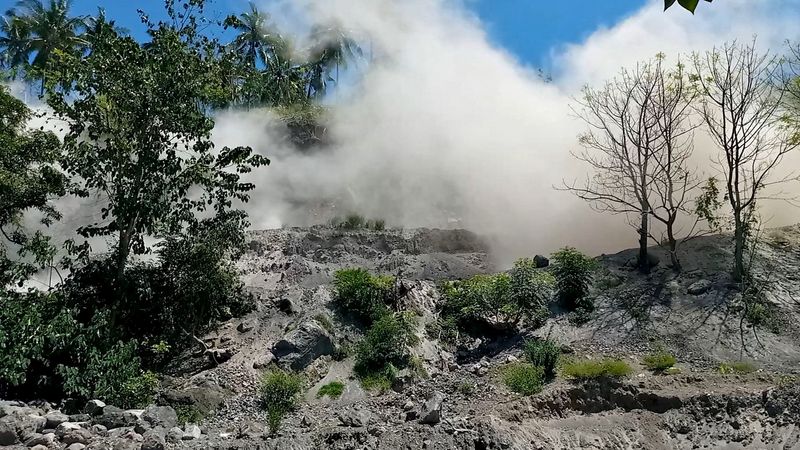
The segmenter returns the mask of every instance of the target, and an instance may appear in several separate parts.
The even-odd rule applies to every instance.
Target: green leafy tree
[[[4,66],[12,72],[10,74],[12,79],[16,79],[17,75],[26,68],[29,63],[30,54],[29,37],[29,31],[24,22],[17,17],[9,16],[3,16],[0,20],[0,55],[0,65]]]
[[[350,34],[337,26],[317,26],[312,29],[311,37],[313,44],[310,52],[311,60],[308,71],[309,76],[308,89],[308,96],[314,95],[319,97],[327,92],[328,81],[333,81],[338,85],[340,68],[347,68],[348,62],[362,55],[362,51]]]
[[[66,178],[54,165],[59,153],[60,141],[51,133],[39,130],[32,131],[25,129],[32,113],[22,102],[10,95],[4,87],[0,86],[0,243],[0,288],[5,288],[14,283],[22,283],[38,270],[51,264],[55,253],[47,236],[40,231],[31,234],[24,228],[23,215],[30,212],[38,214],[41,224],[48,225],[60,218],[60,214],[51,203],[52,198],[65,195]]]
[[[555,278],[556,291],[559,299],[572,309],[591,309],[591,303],[585,300],[591,286],[592,274],[597,265],[596,261],[571,247],[565,247],[552,255],[554,262],[552,271]]]
[[[120,35],[112,24],[100,21],[87,36],[88,54],[84,57],[63,53],[53,68],[58,81],[50,84],[48,102],[57,116],[68,124],[63,167],[78,180],[77,195],[97,194],[108,202],[102,210],[102,221],[80,228],[79,233],[84,236],[117,235],[116,268],[120,279],[131,253],[139,254],[148,251],[143,238],[147,235],[163,236],[177,234],[198,222],[198,215],[210,210],[219,215],[231,209],[234,200],[246,202],[254,186],[241,180],[242,175],[270,161],[245,147],[215,149],[209,137],[214,123],[208,113],[210,108],[229,99],[229,68],[222,45],[197,33],[197,18],[187,14],[178,27],[147,22],[151,41],[142,47],[132,38]],[[59,86],[70,86],[68,93]]]
[[[665,0],[665,10],[670,8],[672,6],[677,2],[680,6],[694,13],[699,3],[699,0]],[[705,0],[710,3],[714,0]]]

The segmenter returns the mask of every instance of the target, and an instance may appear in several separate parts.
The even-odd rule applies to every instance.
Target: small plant
[[[513,363],[502,369],[502,378],[504,383],[513,391],[526,396],[538,393],[542,390],[544,379],[544,372],[542,368],[526,363]]]
[[[371,228],[376,231],[381,231],[385,230],[386,225],[385,220],[381,219],[376,219],[372,221]]]
[[[278,431],[281,423],[286,414],[295,408],[298,402],[303,383],[301,378],[297,375],[278,370],[269,372],[265,374],[261,384],[260,393],[260,398],[263,408],[267,411],[269,428],[273,434]]]
[[[465,396],[471,396],[475,391],[475,387],[474,383],[467,381],[463,381],[458,384],[457,389],[458,392]]]
[[[314,318],[320,325],[324,329],[330,334],[334,334],[335,331],[333,323],[329,317],[325,314],[317,314]]]
[[[747,374],[755,372],[759,369],[752,363],[744,361],[733,361],[731,362],[724,362],[719,365],[718,368],[719,373],[727,375],[728,374]]]
[[[196,406],[192,404],[175,404],[177,405],[172,405],[177,415],[178,423],[192,423],[196,424],[201,422],[206,416],[201,409]]]
[[[317,391],[317,398],[327,396],[333,399],[338,399],[343,394],[345,387],[344,383],[337,381],[333,381],[323,386]]]
[[[381,317],[387,315],[389,311],[386,305],[394,290],[395,278],[390,276],[373,276],[367,270],[360,268],[354,269],[345,269],[337,271],[334,276],[334,297],[338,304],[347,311],[351,312],[366,324],[370,324]]]
[[[556,293],[560,301],[564,303],[569,309],[574,310],[580,309],[593,310],[593,303],[587,299],[592,280],[592,275],[597,265],[597,261],[570,247],[566,247],[551,255],[554,262],[552,271],[555,278]]]
[[[675,356],[663,350],[661,350],[648,355],[643,358],[643,363],[649,370],[660,373],[666,373],[667,370],[671,368],[676,364],[677,360]]]
[[[382,372],[389,365],[400,368],[407,367],[411,361],[410,348],[417,344],[417,338],[414,332],[413,318],[407,314],[389,314],[376,321],[370,328],[363,340],[358,346],[356,352],[356,372],[365,373]]]
[[[396,376],[396,368],[389,366],[384,371],[378,372],[373,372],[359,375],[359,379],[364,390],[381,393],[387,392],[391,389],[392,383]]]
[[[360,229],[365,228],[367,223],[366,219],[362,216],[357,214],[348,214],[345,218],[341,225],[342,228],[350,230],[356,230]]]
[[[601,360],[573,360],[563,365],[562,370],[563,374],[567,377],[582,380],[601,378],[619,378],[627,376],[632,373],[632,369],[628,363],[619,359],[605,358]]]
[[[552,380],[556,374],[556,368],[561,351],[559,346],[549,340],[533,340],[525,343],[524,348],[524,352],[527,359],[530,363],[543,369],[546,379]]]

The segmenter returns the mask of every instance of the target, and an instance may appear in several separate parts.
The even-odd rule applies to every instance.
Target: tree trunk
[[[671,264],[673,269],[676,273],[680,273],[682,271],[682,267],[679,259],[677,255],[677,241],[674,236],[673,225],[672,223],[667,223],[667,235],[669,243],[669,251]]]
[[[648,225],[649,213],[645,210],[641,215],[641,223],[639,231],[639,248],[638,265],[641,272],[646,274],[650,272],[650,266],[648,258]]]
[[[117,282],[119,286],[124,274],[127,261],[130,252],[131,238],[131,234],[125,229],[120,230],[119,240],[117,252]]]
[[[744,265],[744,255],[746,235],[745,236],[744,224],[741,219],[740,214],[736,212],[734,219],[735,224],[734,241],[735,250],[734,251],[734,256],[733,279],[737,282],[741,282],[746,274],[746,271]]]

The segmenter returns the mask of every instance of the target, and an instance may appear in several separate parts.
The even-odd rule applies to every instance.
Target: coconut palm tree
[[[289,47],[287,42],[274,28],[269,22],[269,15],[261,12],[254,3],[249,2],[250,10],[228,20],[226,24],[236,29],[239,33],[231,44],[245,62],[255,68],[259,63],[268,68],[273,59],[286,57]]]
[[[0,37],[0,64],[10,69],[12,78],[16,78],[18,71],[25,68],[29,62],[30,53],[29,40],[29,33],[24,23],[15,17],[8,15],[0,18],[0,31],[2,34]]]
[[[42,89],[44,89],[44,70],[55,52],[73,52],[80,51],[85,47],[86,42],[81,35],[86,26],[86,18],[82,16],[70,16],[69,11],[73,0],[19,0],[14,8],[8,14],[13,22],[19,21],[27,32],[27,49],[33,57],[30,65],[40,73],[42,78]]]
[[[310,53],[308,93],[309,98],[313,95],[324,95],[327,89],[328,82],[332,81],[338,84],[340,68],[347,68],[347,62],[359,56],[363,56],[363,52],[351,35],[338,26],[316,26],[312,31],[311,37],[313,43]]]

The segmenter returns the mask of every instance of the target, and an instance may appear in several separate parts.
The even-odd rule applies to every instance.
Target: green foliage
[[[385,220],[381,219],[375,219],[368,222],[368,227],[376,231],[384,231],[386,227],[386,223]]]
[[[333,334],[335,333],[334,325],[330,318],[325,314],[317,314],[314,318],[328,333]]]
[[[600,360],[589,360],[589,359],[569,361],[562,366],[562,372],[567,377],[582,380],[601,378],[619,378],[627,376],[632,373],[632,369],[629,364],[619,359],[605,358]]]
[[[467,280],[448,282],[441,287],[445,302],[441,316],[446,323],[455,323],[459,329],[473,328],[477,324],[488,324],[508,328],[512,328],[524,321],[535,327],[541,327],[549,316],[548,304],[550,297],[553,280],[548,273],[536,270],[535,265],[531,259],[518,260],[509,274],[503,273],[492,275],[477,275]]]
[[[457,391],[463,395],[468,397],[472,396],[475,392],[475,387],[474,383],[467,381],[461,381],[457,386]]]
[[[755,372],[759,369],[755,364],[745,361],[732,361],[730,362],[724,362],[719,365],[717,369],[719,373],[726,375],[731,374],[747,374]]]
[[[344,383],[337,381],[333,381],[323,386],[318,390],[317,395],[318,399],[322,397],[327,396],[333,399],[338,399],[343,394],[345,387]]]
[[[90,348],[86,367],[60,366],[57,371],[63,376],[65,393],[83,398],[96,398],[122,408],[132,408],[143,407],[152,402],[158,383],[157,377],[151,372],[143,372],[141,368],[141,361],[136,352],[136,345],[133,341],[125,343],[119,341],[104,353],[96,348]]]
[[[699,0],[665,0],[665,10],[668,9],[676,3],[676,1],[684,8],[690,12],[694,13],[699,3]],[[712,2],[714,0],[705,0],[708,2]]]
[[[425,327],[426,333],[429,338],[439,340],[442,344],[457,345],[461,335],[458,325],[453,317],[440,317],[435,321],[426,323]]]
[[[531,364],[521,363],[513,363],[503,368],[502,373],[503,382],[514,392],[527,396],[539,393],[542,389],[544,381],[544,370],[540,367]]]
[[[384,372],[387,367],[403,368],[409,365],[411,357],[410,349],[417,344],[418,339],[414,332],[414,319],[408,314],[387,314],[375,322],[367,332],[364,338],[357,347],[355,369],[356,373],[362,375]]]
[[[196,424],[201,422],[206,416],[204,412],[194,404],[176,404],[171,406],[175,409],[178,420],[178,423],[192,423]]]
[[[555,278],[556,293],[560,301],[572,310],[582,309],[589,311],[594,309],[593,303],[587,297],[592,280],[593,272],[597,266],[596,261],[571,247],[566,247],[551,255],[554,262],[552,271]]]
[[[363,389],[380,393],[390,391],[394,378],[395,380],[397,369],[390,365],[383,370],[378,372],[371,372],[358,374],[359,379]]]
[[[334,276],[334,297],[337,303],[345,310],[353,314],[365,323],[369,324],[389,313],[386,305],[394,291],[395,278],[388,276],[374,276],[364,269],[357,268],[355,269],[345,269],[337,271]]]
[[[673,367],[676,364],[677,360],[674,355],[662,350],[663,351],[658,351],[648,355],[643,358],[643,362],[644,366],[653,371],[662,373]]]
[[[41,131],[30,131],[25,128],[32,114],[24,103],[11,96],[5,87],[0,84],[0,163],[0,242],[0,289],[4,289],[11,284],[20,284],[41,268],[52,266],[55,253],[48,237],[40,231],[32,234],[27,233],[23,225],[23,214],[34,211],[41,215],[40,224],[47,226],[62,217],[50,202],[51,198],[65,195],[66,177],[54,166],[58,157],[59,141],[52,133]],[[8,248],[17,248],[14,256],[8,254]]]
[[[722,222],[722,218],[717,214],[723,203],[719,200],[720,194],[718,184],[718,180],[714,177],[710,177],[701,188],[701,193],[695,200],[695,213],[698,218],[706,222],[710,230],[721,231],[723,227]]]
[[[527,360],[535,366],[541,367],[546,378],[551,379],[555,378],[556,373],[556,369],[561,352],[560,347],[552,341],[548,340],[532,340],[525,343],[524,348],[524,353]]]
[[[130,37],[120,35],[111,23],[100,17],[86,37],[87,51],[86,55],[58,53],[55,63],[50,65],[47,100],[55,115],[67,124],[62,166],[78,182],[73,192],[82,196],[97,194],[109,201],[102,212],[102,221],[78,229],[82,237],[117,235],[117,269],[120,277],[131,252],[141,254],[148,250],[143,237],[149,235],[170,236],[197,225],[199,214],[211,209],[218,215],[228,214],[234,200],[246,202],[254,185],[241,181],[241,176],[270,161],[243,147],[215,149],[209,137],[214,124],[207,108],[225,102],[231,86],[224,47],[198,33],[197,16],[172,9],[171,14],[180,14],[180,20],[146,24],[151,40],[144,47]],[[201,8],[203,2],[192,0],[192,4]]]
[[[368,227],[367,226],[368,222],[363,216],[356,214],[348,214],[345,218],[341,225],[342,228],[350,230],[356,230]]]
[[[262,380],[260,388],[260,398],[262,406],[267,412],[268,416],[268,424],[270,429],[273,434],[277,432],[284,417],[297,406],[303,386],[303,381],[300,376],[281,371],[273,371],[265,374]]]

